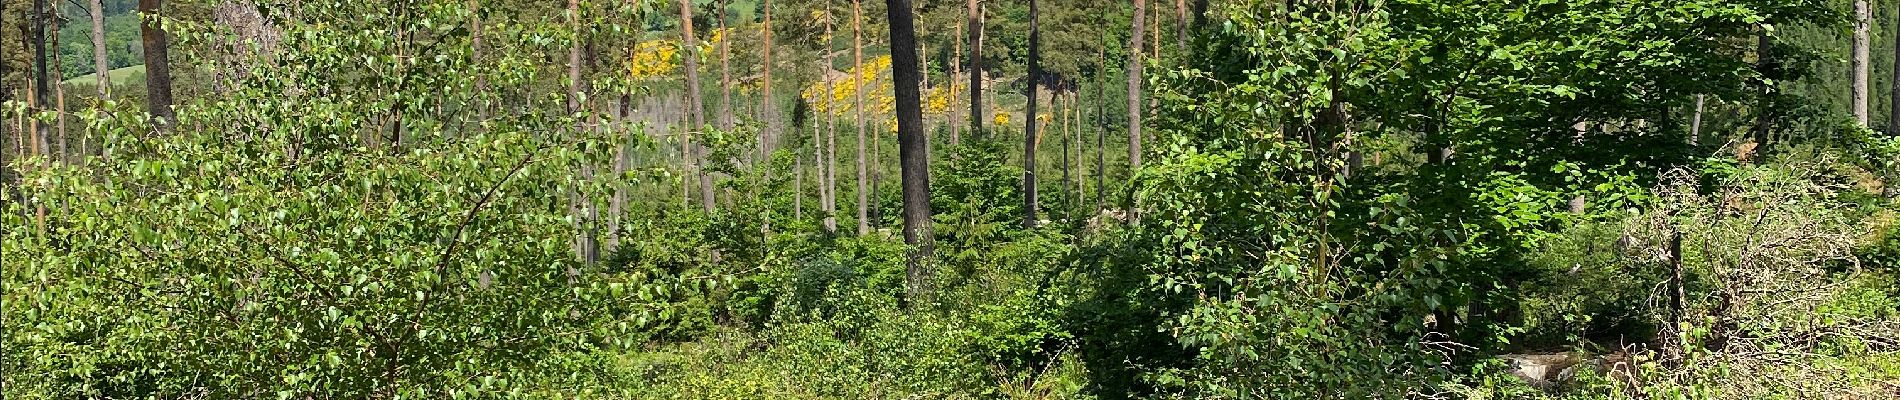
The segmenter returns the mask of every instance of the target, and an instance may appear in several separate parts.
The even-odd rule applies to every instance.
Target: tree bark
[[[1871,31],[1872,14],[1870,0],[1855,0],[1855,26],[1852,50],[1852,113],[1857,123],[1862,127],[1869,127],[1870,120],[1869,101]]]
[[[763,0],[763,38],[762,87],[761,91],[763,96],[765,128],[763,135],[765,139],[760,146],[762,157],[765,162],[769,162],[771,151],[778,140],[781,130],[779,118],[779,109],[775,100],[772,73],[774,66],[773,57],[772,0]]]
[[[1180,50],[1177,51],[1185,51],[1188,47],[1190,24],[1188,17],[1188,7],[1185,0],[1175,0],[1176,13],[1178,26],[1177,37],[1177,44]]]
[[[963,25],[957,23],[956,34],[953,40],[953,52],[950,58],[950,72],[947,78],[948,83],[946,89],[948,100],[946,110],[949,114],[946,123],[950,131],[950,145],[955,146],[960,145],[960,117],[957,106],[959,103],[958,92],[953,86],[962,73],[963,44],[965,39]],[[1896,96],[1900,96],[1900,91],[1896,91]]]
[[[90,0],[89,5],[89,10],[92,27],[91,37],[93,48],[94,64],[97,75],[97,96],[102,101],[108,98],[111,85],[108,75],[109,69],[104,29],[104,9],[101,0]]]
[[[682,33],[681,57],[685,60],[684,64],[687,80],[687,109],[690,120],[689,136],[700,136],[688,140],[695,140],[692,153],[687,156],[696,170],[699,182],[700,201],[704,212],[711,213],[715,208],[714,190],[710,174],[706,167],[707,148],[703,135],[697,134],[705,125],[705,121],[699,81],[697,44],[693,28],[692,2],[688,0],[679,0],[679,4]]]
[[[732,33],[728,31],[726,23],[727,5],[725,0],[721,0],[718,7],[716,20],[720,34],[718,46],[721,77],[721,99],[718,122],[721,130],[732,130],[735,124],[733,117],[731,105],[731,95],[733,84],[730,71],[729,60],[729,43],[733,38]]]
[[[835,233],[837,229],[836,213],[837,191],[836,178],[837,160],[835,139],[836,133],[836,105],[833,100],[834,83],[830,75],[835,64],[831,50],[834,34],[830,10],[825,10],[824,60],[820,75],[826,83],[826,89],[823,96],[827,126],[820,151],[823,155],[819,166],[822,172],[820,179],[826,195],[822,203],[824,216],[823,225],[827,233]]]
[[[1705,101],[1706,95],[1699,94],[1695,96],[1694,111],[1691,121],[1691,131],[1690,133],[1692,145],[1699,146],[1702,144],[1701,130]]]
[[[1888,132],[1891,136],[1900,137],[1900,35],[1895,35],[1894,61],[1893,78],[1891,85],[1890,117],[1888,121]],[[1900,2],[1896,2],[1895,15],[1900,15]],[[1887,185],[1891,188],[1896,185]]]
[[[33,12],[34,37],[32,41],[34,48],[34,91],[33,95],[37,104],[41,107],[51,104],[51,80],[49,68],[48,47],[49,36],[47,30],[47,24],[56,18],[47,13],[46,0],[35,0]],[[36,153],[44,155],[50,148],[48,126],[44,124],[36,124],[33,141]],[[29,112],[38,111],[29,107]]]
[[[141,38],[147,75],[147,112],[160,119],[158,126],[161,130],[166,129],[174,122],[172,84],[172,79],[169,69],[168,45],[169,41],[168,35],[155,20],[159,15],[163,0],[138,0],[138,9],[141,14]]]
[[[982,92],[983,58],[982,50],[983,22],[983,13],[978,4],[978,0],[966,0],[966,11],[970,35],[970,63],[968,67],[970,75],[970,121],[971,127],[970,134],[981,137],[984,131]]]
[[[1037,134],[1038,122],[1037,118],[1039,75],[1040,71],[1038,63],[1039,49],[1039,34],[1037,0],[1029,0],[1029,36],[1028,40],[1027,79],[1025,94],[1027,98],[1025,126],[1023,187],[1024,193],[1024,227],[1033,228],[1037,226],[1038,199],[1037,184],[1037,149],[1039,140]]]
[[[1097,95],[1094,100],[1095,104],[1096,150],[1095,180],[1096,186],[1096,203],[1095,212],[1099,215],[1105,204],[1106,197],[1105,174],[1106,132],[1108,128],[1108,121],[1105,102],[1106,84],[1105,78],[1107,73],[1105,55],[1106,43],[1098,50],[1096,82],[1097,90]]]
[[[894,90],[899,133],[903,200],[904,206],[904,235],[906,243],[911,249],[907,258],[907,287],[910,298],[919,300],[929,292],[930,273],[925,265],[933,252],[928,168],[927,139],[922,131],[922,114],[918,83],[921,79],[910,0],[887,0],[888,23],[892,46]]]
[[[865,82],[861,78],[863,69],[861,0],[852,0],[853,21],[853,43],[854,65],[850,77],[853,81],[853,106],[857,135],[856,149],[857,155],[856,165],[857,175],[856,192],[857,202],[856,206],[857,228],[859,236],[870,233],[868,206],[868,176],[866,158],[866,138],[863,96]]]
[[[1146,13],[1146,0],[1135,0],[1130,43],[1128,48],[1127,84],[1128,130],[1129,144],[1128,148],[1131,178],[1141,167],[1142,117],[1142,60],[1144,17]]]

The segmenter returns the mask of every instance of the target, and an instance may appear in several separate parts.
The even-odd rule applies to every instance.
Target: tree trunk
[[[957,107],[959,103],[958,92],[953,86],[962,73],[963,44],[965,39],[963,25],[957,24],[955,37],[953,39],[953,52],[950,58],[950,72],[947,78],[946,90],[948,98],[946,123],[950,131],[950,145],[955,146],[960,145],[960,127],[958,123],[961,119]],[[1896,98],[1900,98],[1900,91],[1896,91]]]
[[[1772,84],[1763,84],[1759,89],[1756,116],[1757,120],[1752,133],[1755,144],[1754,152],[1758,154],[1766,150],[1775,115],[1773,94],[1775,89]],[[1777,71],[1778,67],[1772,51],[1772,39],[1765,29],[1758,33],[1757,42],[1757,72],[1768,78],[1779,78]]]
[[[721,99],[718,122],[722,130],[732,130],[735,124],[731,108],[731,93],[733,85],[729,64],[729,42],[735,37],[727,29],[726,21],[727,5],[725,0],[721,0],[717,10],[718,15],[716,19],[720,34],[718,47],[721,77]]]
[[[971,127],[970,134],[981,137],[984,130],[982,93],[983,57],[982,51],[983,13],[978,4],[978,0],[966,0],[966,10],[969,27],[971,44],[969,57],[970,61],[968,68],[970,76],[970,121]]]
[[[1039,34],[1037,0],[1028,0],[1029,10],[1028,20],[1029,28],[1027,70],[1027,82],[1025,93],[1027,98],[1025,126],[1023,187],[1024,193],[1024,226],[1028,228],[1036,228],[1038,219],[1037,166],[1038,125],[1037,114],[1040,71],[1038,63],[1039,49]]]
[[[1702,144],[1701,129],[1706,95],[1700,94],[1695,96],[1694,111],[1691,121],[1691,130],[1690,135],[1692,145],[1699,146]]]
[[[483,35],[483,28],[481,6],[481,0],[469,0],[469,6],[471,10],[471,17],[469,22],[471,51],[469,61],[474,70],[479,71],[483,47],[482,39]],[[474,107],[479,118],[477,123],[488,120],[490,113],[487,101],[487,87],[484,73],[474,72],[475,102]]]
[[[1180,51],[1185,51],[1188,46],[1190,23],[1188,16],[1188,7],[1185,0],[1175,0],[1176,13],[1178,26],[1177,43]]]
[[[1895,35],[1893,79],[1891,85],[1890,117],[1888,121],[1888,128],[1890,136],[1900,137],[1900,35]],[[1895,14],[1900,16],[1900,2],[1896,2],[1896,7]],[[1896,185],[1886,185],[1890,188]],[[1896,32],[1900,32],[1900,29],[1895,29]]]
[[[48,47],[50,38],[47,31],[47,25],[55,19],[47,10],[46,0],[35,0],[33,14],[34,38],[32,42],[34,46],[34,61],[35,65],[34,80],[35,89],[33,95],[37,104],[41,107],[51,104],[51,78],[49,68]],[[44,155],[50,148],[49,135],[47,131],[50,127],[45,124],[37,124],[33,140],[36,153]],[[37,111],[29,107],[29,112]]]
[[[1132,27],[1131,42],[1128,48],[1127,85],[1127,95],[1129,148],[1128,148],[1131,178],[1141,167],[1142,117],[1142,59],[1144,18],[1147,0],[1135,0]]]
[[[1096,150],[1095,180],[1096,186],[1096,205],[1095,210],[1098,215],[1106,203],[1105,169],[1106,133],[1108,126],[1105,101],[1106,95],[1106,66],[1105,55],[1106,43],[1098,50],[1096,82],[1097,90],[1097,95],[1094,100],[1095,104]]]
[[[836,204],[837,198],[835,174],[837,168],[835,139],[836,133],[835,104],[833,100],[834,83],[830,75],[836,63],[830,50],[834,32],[829,9],[825,11],[824,60],[819,76],[826,82],[823,101],[825,106],[824,111],[827,123],[825,135],[821,141],[819,151],[822,155],[820,161],[820,182],[825,194],[822,203],[824,217],[823,225],[827,233],[836,233]]]
[[[104,30],[104,9],[101,0],[91,0],[89,4],[92,28],[91,37],[93,48],[94,64],[97,75],[97,96],[102,101],[108,98],[111,85],[108,75],[109,67],[107,57],[107,53]]]
[[[775,100],[772,73],[774,66],[773,59],[772,0],[763,0],[763,36],[762,88],[765,129],[763,135],[766,139],[760,146],[763,160],[769,161],[772,148],[775,146],[781,131],[778,106]]]
[[[854,67],[850,76],[853,81],[853,107],[857,133],[856,152],[856,161],[857,177],[856,192],[857,202],[856,206],[857,228],[859,235],[867,235],[870,231],[868,216],[868,176],[866,160],[866,138],[863,96],[865,82],[861,78],[863,70],[861,0],[853,0],[852,9]]]
[[[899,132],[901,169],[904,210],[904,238],[910,249],[907,265],[907,287],[910,298],[920,300],[928,291],[930,272],[924,267],[933,252],[929,184],[928,157],[922,123],[922,114],[918,83],[921,79],[910,0],[887,0],[887,11],[892,48],[895,101]]]
[[[1870,0],[1855,0],[1855,25],[1852,49],[1852,114],[1861,127],[1869,127],[1870,122],[1869,99],[1871,33],[1872,13]]]
[[[161,120],[158,124],[160,129],[167,129],[170,124],[174,123],[175,116],[172,110],[172,78],[169,70],[168,45],[169,40],[168,35],[154,19],[158,17],[163,0],[138,0],[138,9],[141,14],[141,37],[147,76],[147,112]]]
[[[1065,101],[1065,97],[1058,93],[1052,95],[1052,101],[1059,103],[1054,107],[1060,123],[1058,131],[1062,138],[1061,147],[1062,152],[1061,163],[1062,172],[1060,190],[1064,192],[1061,208],[1063,212],[1064,222],[1072,218],[1073,202],[1075,198],[1072,194],[1079,193],[1079,189],[1070,193],[1072,181],[1071,171],[1072,163],[1071,152],[1072,144],[1070,116],[1074,105],[1073,101]]]
[[[703,136],[697,133],[705,126],[698,73],[698,61],[697,44],[693,28],[692,2],[688,0],[680,0],[679,4],[682,33],[681,57],[685,60],[684,64],[687,80],[687,108],[691,126],[684,132],[691,132],[690,136],[702,136],[690,139],[697,141],[692,154],[687,155],[697,172],[702,210],[708,213],[714,212],[715,206],[714,190],[710,174],[705,166],[707,149]]]
[[[567,111],[571,116],[582,112],[581,95],[585,89],[582,74],[582,52],[584,35],[580,21],[579,0],[568,0],[567,9],[568,28],[576,35],[570,46],[568,58],[568,74],[569,86],[566,98]],[[586,196],[577,188],[569,187],[570,210],[574,216],[577,229],[574,248],[577,258],[584,263],[592,264],[598,261],[595,238],[590,231],[592,222],[587,216],[592,207]],[[586,128],[586,124],[577,119],[573,128],[572,135],[578,136]],[[589,167],[585,162],[580,166],[583,179],[592,173]]]

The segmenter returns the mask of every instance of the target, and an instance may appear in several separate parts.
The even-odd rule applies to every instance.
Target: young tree
[[[46,0],[35,0],[33,12],[34,27],[35,31],[33,35],[35,72],[34,73],[34,91],[32,95],[39,106],[44,107],[51,103],[51,94],[48,49],[49,36],[47,30],[47,25],[57,18],[47,12]],[[34,147],[41,150],[49,150],[50,144],[46,125],[40,124],[34,131]],[[38,154],[45,154],[45,151],[39,151]]]
[[[856,166],[857,178],[856,189],[857,201],[856,206],[857,228],[859,235],[865,235],[870,232],[868,208],[868,177],[866,159],[866,131],[863,98],[863,94],[866,82],[862,82],[863,57],[861,0],[852,0],[852,17],[854,66],[852,70],[853,106],[857,134],[856,149]]]
[[[1870,50],[1871,46],[1870,35],[1870,27],[1872,19],[1870,0],[1854,0],[1854,34],[1852,48],[1852,96],[1851,100],[1852,114],[1858,124],[1863,127],[1869,126],[1870,119],[1869,104]]]
[[[1028,74],[1025,94],[1027,98],[1025,126],[1023,187],[1024,193],[1024,226],[1032,228],[1037,225],[1038,194],[1036,177],[1037,165],[1038,126],[1037,113],[1040,72],[1038,62],[1039,51],[1038,44],[1039,35],[1036,0],[1029,0],[1029,33],[1027,66]]]
[[[923,130],[922,115],[918,83],[922,72],[919,67],[911,4],[909,0],[886,0],[893,62],[894,92],[899,135],[904,215],[904,235],[906,244],[910,246],[907,265],[907,289],[913,299],[927,294],[930,274],[925,268],[926,261],[933,254],[927,145]]]
[[[680,54],[684,61],[687,83],[686,89],[688,113],[690,126],[683,132],[699,132],[705,125],[700,91],[697,56],[697,44],[693,28],[692,0],[679,0],[682,39]],[[700,198],[703,211],[710,213],[715,209],[714,190],[709,172],[705,165],[707,149],[703,136],[693,147],[693,151],[685,155],[694,165],[698,175]]]
[[[1891,86],[1890,117],[1888,121],[1888,129],[1891,136],[1900,137],[1900,35],[1895,35],[1895,41],[1894,55],[1895,65],[1893,69],[1893,78]],[[1895,14],[1900,16],[1900,2],[1896,2]]]
[[[955,146],[960,144],[960,133],[958,109],[958,93],[954,88],[954,83],[962,72],[961,61],[963,54],[964,31],[962,24],[956,24],[956,33],[952,40],[953,44],[953,51],[950,57],[950,70],[947,78],[946,91],[948,95],[948,102],[946,124],[949,128],[950,138],[950,145]]]
[[[775,100],[772,73],[774,66],[773,59],[772,0],[763,0],[762,8],[763,14],[762,35],[763,39],[761,68],[762,72],[762,88],[765,128],[762,134],[763,139],[760,146],[762,160],[769,159],[770,151],[780,132],[779,117],[779,107]]]
[[[1146,0],[1134,0],[1134,8],[1127,64],[1127,97],[1130,174],[1134,173],[1141,168],[1142,118],[1142,76],[1143,22],[1146,6]]]
[[[174,122],[175,117],[172,111],[172,79],[169,68],[169,42],[168,33],[161,28],[158,20],[163,0],[139,0],[138,4],[141,20],[141,38],[146,69],[147,89],[147,112],[161,120],[158,126],[162,129]]]

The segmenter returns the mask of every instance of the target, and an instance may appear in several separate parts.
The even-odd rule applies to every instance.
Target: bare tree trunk
[[[481,58],[481,0],[469,0],[469,64],[475,64],[475,70],[480,70]],[[475,72],[475,115],[478,121],[488,121],[488,78],[480,72]]]
[[[1064,221],[1070,220],[1072,216],[1071,212],[1073,208],[1071,203],[1074,199],[1070,192],[1072,180],[1071,171],[1071,150],[1072,142],[1070,134],[1071,125],[1069,119],[1070,114],[1073,107],[1073,102],[1065,102],[1063,94],[1057,93],[1052,95],[1052,101],[1060,124],[1058,131],[1062,138],[1061,147],[1062,153],[1061,162],[1062,173],[1060,189],[1064,194],[1062,208]]]
[[[568,28],[576,35],[570,46],[568,61],[568,74],[569,86],[566,99],[567,111],[571,116],[582,112],[581,95],[585,88],[582,73],[582,53],[584,33],[580,21],[579,0],[568,0],[567,9]],[[588,264],[592,264],[598,261],[597,245],[591,230],[592,220],[586,217],[591,213],[592,206],[586,195],[578,188],[569,187],[570,210],[574,215],[577,230],[574,249],[578,259]],[[571,134],[577,136],[587,127],[585,123],[577,120]],[[592,173],[591,169],[585,160],[579,167],[584,180]]]
[[[1891,85],[1890,117],[1888,121],[1888,132],[1891,136],[1900,137],[1900,35],[1895,35],[1894,61],[1893,78]],[[1895,15],[1900,15],[1900,2],[1896,2]],[[1890,190],[1897,185],[1886,185]],[[1900,28],[1894,30],[1900,33]]]
[[[147,112],[161,119],[158,125],[161,129],[165,129],[176,120],[172,110],[173,99],[168,57],[169,41],[168,35],[155,20],[159,15],[163,0],[138,0],[138,7],[141,17],[141,36],[147,75]]]
[[[1694,111],[1691,121],[1691,131],[1690,133],[1692,145],[1699,146],[1702,144],[1701,129],[1706,95],[1698,94],[1695,99]]]
[[[65,100],[64,85],[59,83],[59,79],[64,77],[63,72],[55,68],[54,75],[45,77],[53,82],[55,114],[56,144],[53,161],[60,164],[67,164],[70,156],[68,145],[69,132],[66,123],[67,111]],[[48,46],[55,50],[50,61],[55,65],[63,65],[62,58],[58,51],[61,24],[56,16],[59,15],[58,3],[53,3],[48,11],[56,17],[51,18],[52,23],[47,34]]]
[[[1756,122],[1752,134],[1756,146],[1754,151],[1758,154],[1766,150],[1769,145],[1769,135],[1773,125],[1775,115],[1773,95],[1774,91],[1772,84],[1765,84],[1760,87],[1757,101]],[[1772,40],[1768,32],[1764,29],[1758,33],[1757,42],[1757,70],[1764,75],[1774,75],[1777,64],[1771,46]]]
[[[1107,74],[1105,56],[1106,42],[1102,47],[1098,49],[1096,82],[1097,90],[1097,95],[1094,100],[1095,104],[1096,158],[1095,172],[1096,194],[1096,212],[1098,215],[1106,203],[1105,166],[1106,140],[1106,132],[1108,128],[1108,121],[1105,102],[1106,94],[1106,83],[1104,79]]]
[[[764,108],[764,117],[766,128],[762,135],[765,139],[760,146],[763,159],[769,161],[771,150],[779,139],[781,128],[779,117],[779,107],[775,100],[772,73],[774,69],[773,55],[772,0],[763,0],[763,35],[762,89]]]
[[[857,202],[856,206],[858,235],[867,235],[870,231],[868,216],[868,176],[866,158],[866,138],[863,96],[865,82],[861,78],[863,70],[861,0],[853,0],[852,5],[853,18],[852,22],[854,35],[853,42],[854,66],[850,77],[853,81],[853,106],[857,133],[856,152],[857,183],[856,190]]]
[[[1128,149],[1131,175],[1141,168],[1142,119],[1142,79],[1143,19],[1146,13],[1146,0],[1135,0],[1127,69],[1127,93],[1129,149]]]
[[[33,41],[35,70],[34,75],[34,93],[35,101],[40,107],[44,107],[52,102],[50,66],[48,55],[49,38],[47,26],[57,18],[49,13],[46,4],[47,0],[35,0],[33,12],[33,25],[35,29]],[[37,124],[37,119],[34,119],[37,127],[34,131],[34,145],[36,153],[44,155],[50,148],[48,126]]]
[[[687,154],[697,172],[702,210],[708,213],[714,212],[715,206],[714,189],[710,174],[705,166],[707,149],[703,136],[697,133],[705,126],[703,104],[700,98],[701,88],[698,77],[697,44],[693,28],[692,2],[688,0],[680,0],[679,4],[682,33],[681,55],[684,60],[687,80],[687,108],[691,126],[684,132],[692,132],[691,136],[702,136],[692,139],[698,142],[691,154]]]
[[[726,29],[727,5],[725,0],[721,0],[717,12],[717,24],[721,34],[718,45],[721,79],[721,100],[718,121],[722,130],[732,130],[735,124],[731,108],[731,89],[733,85],[729,64],[729,43],[735,36]]]
[[[978,0],[966,0],[966,6],[967,18],[971,35],[970,39],[971,43],[969,58],[970,88],[970,122],[972,135],[981,136],[984,131],[982,92],[983,76],[983,51],[982,47],[983,27],[983,13],[978,4]]]
[[[894,91],[899,133],[904,205],[904,238],[910,250],[907,264],[907,287],[910,298],[919,300],[929,292],[930,273],[925,267],[933,252],[929,186],[928,159],[925,134],[922,130],[922,113],[918,83],[922,72],[919,68],[910,0],[886,0],[893,61]]]
[[[953,86],[962,73],[963,44],[965,39],[963,24],[957,24],[956,35],[953,40],[953,52],[950,58],[950,72],[947,78],[946,91],[948,95],[947,111],[950,115],[945,119],[950,131],[950,145],[955,146],[960,145],[960,127],[958,123],[961,120],[957,106],[959,103],[958,92]]]
[[[104,9],[101,0],[91,0],[89,4],[92,28],[91,37],[93,48],[94,64],[97,75],[97,96],[102,101],[108,98],[111,85],[108,75],[109,69],[104,29]]]
[[[1038,4],[1036,0],[1029,0],[1029,34],[1027,67],[1028,73],[1025,94],[1027,98],[1025,126],[1023,187],[1024,193],[1024,226],[1028,228],[1036,228],[1038,220],[1037,216],[1039,204],[1037,189],[1037,147],[1039,140],[1037,132],[1038,125],[1037,114],[1040,73],[1038,62],[1039,50]]]
[[[1861,127],[1870,127],[1869,97],[1871,32],[1872,14],[1870,0],[1855,0],[1855,25],[1852,49],[1852,114]]]
[[[1180,51],[1185,51],[1188,47],[1190,23],[1188,16],[1188,7],[1185,0],[1175,0],[1176,13],[1178,26],[1177,43]]]
[[[831,50],[833,36],[833,25],[828,8],[825,12],[825,56],[820,75],[826,82],[824,97],[827,128],[819,151],[823,154],[820,165],[821,172],[820,181],[826,195],[822,203],[824,216],[823,223],[826,232],[836,233],[836,212],[837,192],[836,179],[837,159],[835,139],[836,133],[835,105],[832,98],[834,85],[830,75],[835,65]]]

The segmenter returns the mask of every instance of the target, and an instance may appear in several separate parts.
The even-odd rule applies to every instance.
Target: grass
[[[117,69],[109,70],[107,74],[109,79],[116,85],[123,85],[129,83],[134,76],[143,76],[145,73],[145,66],[141,64]],[[60,82],[64,85],[95,85],[97,80],[96,74],[86,74]]]

